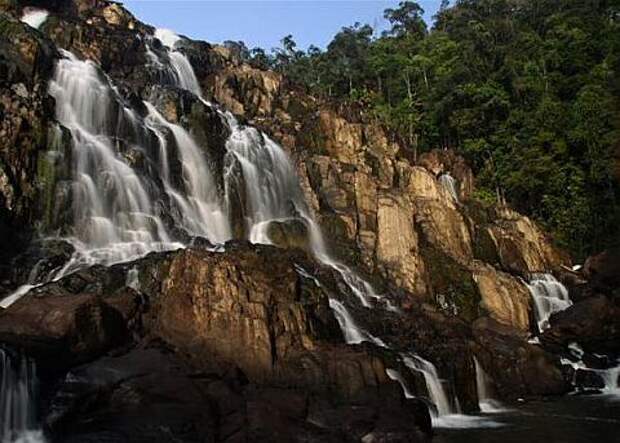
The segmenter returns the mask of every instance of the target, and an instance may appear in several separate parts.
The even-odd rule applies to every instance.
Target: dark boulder
[[[542,333],[541,340],[547,345],[558,345],[564,347],[573,342],[579,343],[586,351],[597,352],[620,352],[620,306],[617,299],[615,300],[602,295],[597,295],[588,298],[554,315],[550,319],[551,328]]]
[[[586,277],[595,290],[606,293],[620,295],[620,247],[612,248],[593,256],[589,257],[585,262],[583,272]]]

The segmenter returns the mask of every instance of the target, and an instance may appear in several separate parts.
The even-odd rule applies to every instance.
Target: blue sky
[[[214,43],[220,43],[225,40],[242,40],[250,47],[258,46],[268,49],[278,46],[281,38],[288,34],[292,34],[299,47],[306,49],[311,43],[324,48],[335,34],[344,26],[349,26],[356,22],[372,24],[381,30],[388,26],[382,16],[384,9],[397,6],[399,1],[376,0],[125,0],[124,5],[142,21],[154,26],[172,29],[181,34]],[[426,12],[425,17],[428,22],[439,7],[440,0],[418,1]]]

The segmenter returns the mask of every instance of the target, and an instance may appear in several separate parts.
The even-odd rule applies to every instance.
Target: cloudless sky
[[[344,26],[349,26],[357,22],[370,24],[376,29],[384,30],[389,26],[383,16],[383,9],[398,7],[398,0],[141,0],[124,0],[124,4],[138,19],[153,26],[167,28],[189,37],[215,43],[220,43],[226,40],[243,40],[249,48],[258,46],[269,50],[280,45],[280,41],[286,34],[292,34],[299,47],[306,50],[311,43],[324,49],[335,34]],[[428,24],[440,5],[440,0],[417,1],[425,11],[425,18]]]

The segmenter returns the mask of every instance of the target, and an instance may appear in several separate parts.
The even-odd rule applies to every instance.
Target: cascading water
[[[451,176],[450,172],[446,172],[439,177],[439,181],[443,187],[448,193],[452,197],[453,201],[458,203],[459,201],[457,189],[457,183],[455,178]]]
[[[536,273],[532,275],[531,279],[527,285],[533,298],[535,310],[535,314],[539,329],[541,332],[549,327],[549,319],[552,314],[562,311],[573,304],[569,297],[567,289],[551,274]]]
[[[246,235],[250,242],[272,244],[268,234],[270,223],[291,220],[302,220],[308,229],[312,251],[320,262],[338,271],[363,307],[372,308],[374,303],[384,304],[388,310],[397,311],[386,299],[376,294],[371,285],[345,265],[335,260],[328,254],[321,231],[309,211],[295,171],[287,155],[281,147],[266,135],[251,127],[240,125],[232,113],[219,111],[232,132],[226,144],[225,199],[229,214],[239,212],[242,216]],[[454,414],[434,365],[411,352],[402,358],[409,368],[423,374],[432,400],[437,406],[437,417]],[[382,347],[388,347],[383,341],[357,325],[352,315],[341,301],[331,298],[329,302],[348,344],[358,344],[366,341]],[[193,85],[197,85],[194,74],[181,67],[191,66],[182,53],[174,50],[180,38],[169,31],[159,30],[155,34],[169,50],[169,54],[176,53],[177,58],[169,57],[179,78],[186,74],[186,80],[180,81],[177,85],[201,97],[199,90],[195,91]],[[298,269],[301,275],[312,278],[306,271]],[[232,209],[235,205],[239,206],[238,211]],[[320,285],[314,277],[315,284]]]
[[[43,442],[42,433],[38,430],[36,409],[37,389],[36,367],[34,361],[22,355],[16,355],[7,350],[0,348],[0,443],[32,443]]]

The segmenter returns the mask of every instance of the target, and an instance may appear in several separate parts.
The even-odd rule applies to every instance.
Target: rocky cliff
[[[421,372],[410,371],[399,356],[412,350],[435,364],[451,400],[456,398],[465,413],[478,410],[474,355],[491,377],[502,400],[566,393],[574,377],[559,361],[574,341],[585,342],[588,354],[603,350],[615,357],[620,329],[616,283],[568,272],[570,260],[533,221],[504,206],[477,200],[473,172],[456,152],[434,149],[413,160],[408,150],[360,109],[344,109],[309,96],[278,74],[247,66],[226,48],[182,38],[173,47],[191,63],[199,90],[178,87],[158,65],[171,54],[150,26],[141,23],[117,3],[98,0],[20,2],[0,1],[0,299],[24,283],[37,286],[0,314],[0,341],[37,359],[44,382],[41,411],[46,431],[57,441],[110,438],[122,442],[122,434],[165,441],[375,441],[424,441],[430,437],[430,418],[425,402],[407,397],[385,369],[397,369],[416,398],[431,397]],[[216,109],[231,111],[241,123],[257,127],[282,146],[292,161],[309,212],[324,234],[327,254],[371,286],[379,299],[362,306],[346,274],[316,258],[310,227],[300,219],[271,221],[266,232],[272,246],[249,245],[248,196],[240,192],[227,199],[232,240],[219,248],[161,216],[182,250],[152,253],[129,263],[111,265],[86,263],[54,282],[49,272],[68,266],[76,245],[63,240],[75,234],[73,134],[57,118],[49,84],[64,50],[92,63],[112,86],[119,104],[111,120],[121,122],[122,108],[147,121],[149,101],[171,126],[160,138],[167,138],[178,126],[192,136],[214,174],[213,187],[223,194],[230,187],[227,142],[232,130]],[[570,285],[575,304],[552,317],[539,345],[527,341],[540,332],[529,280],[539,273],[553,273]],[[117,129],[113,140],[118,157],[161,187],[161,179],[149,164],[150,151],[128,129]],[[345,305],[368,339],[351,340],[343,333],[335,304]],[[26,7],[44,7],[50,14],[38,30],[20,21]],[[181,160],[171,156],[169,183],[179,187],[186,178]],[[603,330],[593,324],[602,312],[610,318]],[[380,308],[386,299],[391,309]]]

